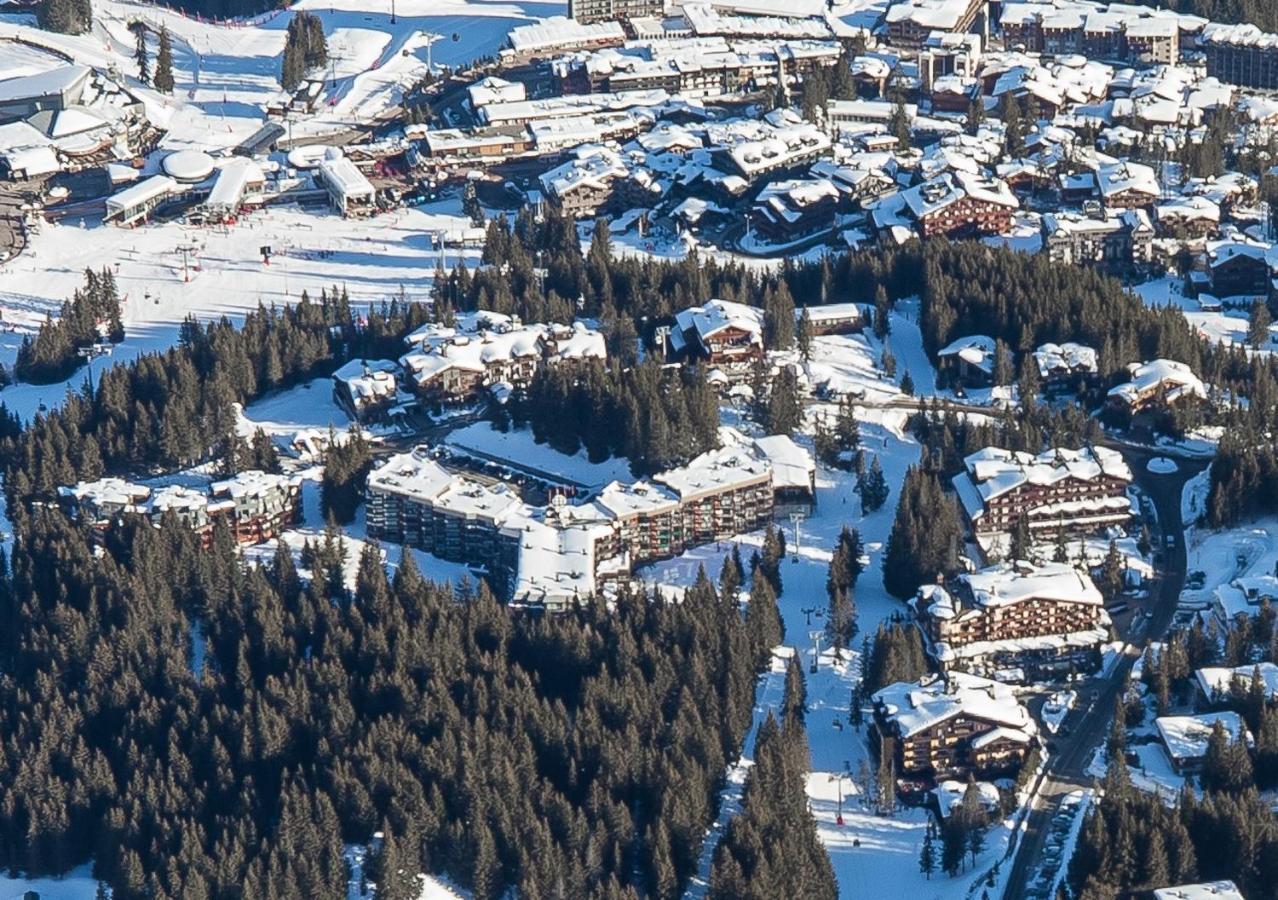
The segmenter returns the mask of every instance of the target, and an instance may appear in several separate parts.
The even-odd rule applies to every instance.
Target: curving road
[[[1137,485],[1150,496],[1156,510],[1159,526],[1154,536],[1162,549],[1162,562],[1157,572],[1157,585],[1143,605],[1151,616],[1136,636],[1131,624],[1119,634],[1129,642],[1126,654],[1105,678],[1093,677],[1081,687],[1082,703],[1069,713],[1055,740],[1056,750],[1049,760],[1043,780],[1015,851],[1003,900],[1035,900],[1043,896],[1032,888],[1033,877],[1041,861],[1050,821],[1063,794],[1091,785],[1093,779],[1085,773],[1094,749],[1105,740],[1115,702],[1145,641],[1161,638],[1170,628],[1185,578],[1187,560],[1180,501],[1185,483],[1209,464],[1209,460],[1177,458],[1177,472],[1162,474],[1148,472],[1149,459],[1167,454],[1162,450],[1111,443],[1127,460]],[[1144,623],[1143,618],[1134,615],[1130,623]]]

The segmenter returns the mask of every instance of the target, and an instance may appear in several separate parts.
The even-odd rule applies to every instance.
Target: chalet
[[[1020,703],[1011,687],[966,673],[953,673],[947,677],[930,676],[919,682],[898,682],[881,689],[872,698],[874,706],[872,733],[879,755],[892,756],[899,777],[932,780],[1003,775],[1015,772],[1037,742],[1037,726],[1028,710]]]
[[[970,31],[984,5],[980,0],[899,0],[888,7],[885,20],[891,45],[910,48],[922,48],[934,32],[961,33]]]
[[[872,218],[877,229],[883,232],[897,225],[912,227],[925,239],[932,236],[963,237],[1006,233],[1010,230],[1013,212],[1021,205],[1004,181],[963,172],[947,172],[939,177],[880,199],[873,204]]]
[[[829,230],[834,224],[840,193],[829,180],[822,178],[772,181],[758,194],[748,214],[750,225],[759,238],[775,244],[785,244],[806,236]]]
[[[1236,241],[1223,241],[1208,245],[1204,259],[1213,295],[1219,298],[1268,296],[1272,274],[1272,268],[1267,247]]]
[[[1148,209],[1156,203],[1161,193],[1161,187],[1154,169],[1142,164],[1123,161],[1100,166],[1095,175],[1097,190],[1104,205],[1109,209]]]
[[[956,339],[938,352],[938,369],[949,377],[953,383],[970,387],[984,387],[992,382],[994,371],[995,340],[987,335],[973,335]]]
[[[855,333],[861,331],[867,323],[867,312],[861,305],[853,303],[838,303],[803,307],[796,310],[796,328],[806,311],[812,334],[817,336]]]
[[[1232,742],[1244,741],[1248,746],[1252,746],[1254,742],[1241,717],[1235,712],[1222,711],[1196,715],[1174,716],[1163,716],[1155,719],[1155,725],[1161,742],[1174,770],[1181,775],[1200,772],[1207,755],[1208,746],[1213,729],[1218,722],[1223,726]]]
[[[1107,402],[1113,408],[1133,414],[1152,409],[1164,409],[1186,402],[1196,402],[1205,399],[1207,395],[1205,386],[1186,364],[1174,360],[1157,359],[1143,364],[1132,364],[1128,367],[1131,375],[1131,381],[1116,386],[1108,392]]]
[[[1049,539],[1063,532],[1089,532],[1130,521],[1134,511],[1126,492],[1132,481],[1132,472],[1118,452],[1100,447],[1073,450],[1056,448],[1037,455],[988,447],[966,457],[964,471],[954,477],[953,483],[972,531],[976,536],[1003,533],[1012,530],[1023,515],[1034,535]]]
[[[1210,610],[1222,631],[1238,626],[1240,622],[1258,617],[1267,605],[1278,604],[1278,578],[1271,574],[1240,576],[1218,586],[1213,590]]]
[[[1159,203],[1155,208],[1155,219],[1158,236],[1185,240],[1201,240],[1215,235],[1219,230],[1221,215],[1220,205],[1204,197],[1192,196]]]
[[[357,422],[375,421],[384,418],[390,410],[396,406],[399,398],[398,377],[399,367],[395,362],[387,360],[352,360],[341,367],[333,374],[334,388],[334,400]]]
[[[524,325],[515,317],[487,311],[459,314],[452,326],[428,323],[407,336],[404,341],[411,349],[398,360],[407,382],[422,400],[433,403],[452,404],[475,400],[484,389],[502,385],[517,389],[526,387],[543,366],[571,364],[606,357],[606,346],[601,334],[581,323]]]
[[[1096,380],[1098,373],[1097,353],[1094,348],[1076,343],[1067,342],[1062,344],[1048,343],[1039,346],[1033,354],[1043,388],[1048,394],[1064,390],[1075,391]]]
[[[594,146],[579,151],[573,159],[543,174],[540,180],[547,197],[563,214],[576,218],[593,217],[609,204],[622,182],[629,177],[630,170],[617,152],[601,146]]]
[[[670,333],[671,351],[677,357],[703,359],[712,365],[723,367],[746,366],[764,357],[762,310],[734,302],[714,299],[701,306],[682,310],[675,316],[675,324]]]
[[[959,576],[948,586],[924,585],[913,603],[930,653],[945,671],[957,670],[1027,680],[1070,671],[1092,671],[1100,665],[1100,647],[1109,639],[1109,619],[1101,595],[1089,577],[1068,564],[1050,563],[1035,567],[1026,563],[1002,564]]]

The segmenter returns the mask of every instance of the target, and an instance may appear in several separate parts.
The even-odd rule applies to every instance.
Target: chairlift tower
[[[825,633],[820,630],[812,630],[807,634],[813,643],[813,657],[809,672],[815,674],[818,670],[818,664],[820,652],[820,642]]]
[[[807,517],[806,513],[800,510],[790,512],[789,517],[794,527],[794,545],[792,559],[795,563],[799,561],[800,547],[800,523]]]

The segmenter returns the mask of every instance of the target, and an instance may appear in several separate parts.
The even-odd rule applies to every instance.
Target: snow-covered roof
[[[1035,599],[1099,606],[1103,606],[1103,598],[1089,576],[1066,563],[1049,562],[1036,567],[1022,563],[1004,563],[959,576],[959,584],[965,586],[966,601],[975,606],[985,608],[1011,605]]]
[[[1023,485],[1050,485],[1069,479],[1086,481],[1107,477],[1127,482],[1132,481],[1132,472],[1119,452],[1103,447],[1086,447],[1079,449],[1053,448],[1036,455],[994,447],[986,447],[964,458],[966,471],[982,500],[987,502]]]
[[[89,482],[79,482],[73,486],[59,486],[58,491],[59,497],[81,504],[87,504],[94,507],[108,506],[119,507],[132,507],[146,500],[150,495],[150,489],[116,477],[108,477]]]
[[[1228,696],[1235,677],[1241,680],[1244,686],[1250,686],[1254,675],[1258,671],[1263,684],[1266,697],[1272,699],[1278,696],[1278,666],[1271,662],[1263,662],[1258,664],[1240,666],[1236,668],[1218,667],[1207,667],[1198,669],[1195,674],[1199,687],[1206,697],[1211,698],[1218,693],[1224,696]]]
[[[1153,891],[1153,900],[1244,900],[1243,896],[1232,880],[1222,880],[1213,882],[1207,882],[1160,888]]]
[[[1098,370],[1097,353],[1093,347],[1071,342],[1061,344],[1047,343],[1039,346],[1033,353],[1041,376],[1046,378],[1057,372],[1096,374]]]
[[[1138,403],[1143,397],[1157,390],[1167,390],[1169,402],[1184,396],[1207,397],[1207,392],[1203,383],[1186,364],[1173,360],[1157,359],[1141,364],[1132,364],[1129,368],[1132,377],[1129,382],[1115,386],[1108,392],[1108,396],[1120,399],[1131,405]]]
[[[772,465],[758,453],[740,446],[731,446],[709,451],[697,457],[687,464],[658,474],[653,479],[675,491],[684,503],[709,493],[744,487],[772,479]]]
[[[629,169],[618,152],[603,146],[592,146],[579,149],[569,161],[542,174],[539,178],[544,189],[554,197],[563,198],[576,190],[585,189],[602,190],[613,181],[628,176]]]
[[[334,380],[345,385],[355,405],[359,406],[382,399],[395,396],[397,392],[397,376],[399,369],[397,363],[389,360],[367,360],[358,359],[350,361],[333,373]]]
[[[72,93],[86,84],[92,73],[90,68],[80,65],[67,65],[41,72],[0,81],[0,103],[9,103],[29,99],[34,99],[64,93]]]
[[[522,25],[511,28],[508,37],[511,47],[518,52],[528,52],[566,46],[611,42],[622,43],[625,39],[625,34],[620,23],[615,21],[584,24],[563,16],[552,16],[527,25]]]
[[[175,191],[177,186],[173,179],[163,175],[154,175],[123,190],[107,198],[106,203],[108,213],[122,211],[166,196]]]
[[[496,76],[488,76],[467,87],[468,96],[472,107],[476,109],[494,102],[503,102],[520,101],[526,99],[526,86],[521,82],[512,82]]]
[[[762,345],[763,315],[762,310],[736,302],[712,299],[702,306],[687,308],[676,314],[677,332],[695,331],[701,340],[705,341],[725,329],[734,328],[750,333],[752,342]]]
[[[183,149],[170,154],[163,159],[161,166],[166,174],[180,182],[195,183],[202,181],[211,175],[215,165],[213,159],[205,152],[194,149]]]
[[[1160,194],[1160,187],[1156,173],[1152,167],[1127,161],[1121,161],[1116,163],[1103,165],[1096,171],[1096,183],[1101,196],[1106,199],[1129,191],[1156,197]]]
[[[210,485],[211,494],[216,497],[228,497],[236,501],[287,493],[300,489],[302,480],[300,476],[270,473],[259,470],[245,470],[228,479],[214,482]]]
[[[796,488],[810,491],[815,470],[815,463],[811,454],[786,435],[772,435],[764,437],[756,438],[752,441],[753,446],[771,464],[773,472],[773,485],[775,489]]]
[[[1163,716],[1156,719],[1155,724],[1169,756],[1176,762],[1200,759],[1206,755],[1209,740],[1216,721],[1224,726],[1231,742],[1236,742],[1242,737],[1250,746],[1253,741],[1239,714],[1229,711],[1220,711],[1190,716]]]
[[[985,335],[973,335],[956,339],[937,353],[940,357],[955,356],[972,366],[989,374],[993,374],[995,343],[994,339]]]
[[[951,672],[947,678],[932,675],[919,682],[898,682],[883,688],[874,695],[873,701],[882,708],[887,719],[897,723],[903,737],[910,736],[961,714],[988,723],[995,729],[1004,728],[1016,730],[1029,737],[1037,733],[1037,726],[1029,712],[1020,702],[1012,688],[998,682],[961,672]]]
[[[336,190],[347,198],[362,198],[371,200],[375,195],[375,190],[367,178],[348,157],[338,155],[324,158],[319,164],[318,170],[321,177]]]
[[[214,182],[213,187],[204,204],[208,207],[226,209],[233,209],[239,205],[249,184],[254,183],[264,183],[265,177],[259,165],[253,160],[243,157],[237,157],[222,166]]]
[[[969,0],[902,0],[889,6],[885,17],[888,24],[903,22],[907,21],[923,28],[947,31],[955,31],[970,7]]]

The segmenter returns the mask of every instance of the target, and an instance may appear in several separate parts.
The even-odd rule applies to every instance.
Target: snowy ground
[[[97,895],[98,881],[91,876],[91,864],[85,864],[76,868],[60,878],[41,878],[25,879],[0,873],[0,898],[18,900],[28,891],[38,892],[40,900],[93,900]]]
[[[71,55],[76,61],[106,69],[114,65],[144,97],[150,117],[170,130],[163,147],[217,149],[233,146],[262,125],[265,104],[283,95],[277,77],[291,11],[267,13],[251,21],[223,25],[196,21],[177,12],[139,3],[102,0],[94,4],[95,20],[91,33],[77,37],[50,34],[30,28],[30,16],[6,16],[0,19],[0,36],[19,36]],[[426,74],[428,55],[433,67],[456,66],[498,51],[511,27],[540,17],[565,13],[564,3],[521,0],[510,2],[466,2],[462,0],[397,0],[392,23],[390,2],[370,5],[352,0],[302,0],[291,9],[308,11],[320,18],[328,41],[330,65],[313,75],[325,79],[325,99],[315,114],[298,117],[291,126],[295,137],[335,133],[383,114],[397,106],[405,90]],[[127,26],[134,21],[144,21],[156,32],[166,27],[173,39],[175,90],[170,98],[135,83],[134,39]],[[25,60],[19,59],[5,66],[20,71]]]
[[[130,229],[45,224],[33,238],[27,252],[0,268],[0,311],[5,321],[17,323],[16,331],[0,333],[0,361],[11,366],[23,337],[32,332],[46,313],[55,312],[83,281],[84,268],[112,268],[122,297],[126,339],[109,358],[95,362],[95,368],[128,360],[175,344],[180,323],[190,314],[206,320],[225,315],[235,319],[261,305],[296,303],[304,291],[316,299],[322,289],[345,288],[355,305],[389,301],[403,292],[411,299],[422,299],[429,289],[440,254],[433,247],[432,232],[457,225],[456,202],[393,211],[370,222],[343,219],[327,212],[284,207],[261,211],[228,228],[205,229],[169,224]],[[0,392],[0,402],[29,419],[41,403],[59,403],[68,385],[78,388],[86,378],[83,369],[62,385],[14,385]],[[193,264],[184,275],[181,254],[174,249],[185,244],[198,246],[198,272]],[[259,250],[267,244],[275,251],[269,265],[264,265]],[[445,265],[456,265],[459,250],[445,253]],[[476,260],[479,251],[465,252],[465,259]]]
[[[1179,308],[1192,327],[1208,340],[1229,346],[1247,346],[1248,316],[1246,309],[1215,310],[1205,311],[1197,299],[1185,296],[1183,279],[1171,276],[1165,276],[1133,286],[1132,290],[1136,292],[1147,305],[1155,307],[1172,306]],[[1269,345],[1262,347],[1259,352],[1269,354],[1274,348],[1271,341]],[[1258,352],[1248,349],[1249,353]]]
[[[1215,588],[1241,576],[1272,574],[1278,561],[1278,518],[1268,517],[1246,525],[1219,531],[1191,527],[1187,532],[1188,552],[1187,571],[1191,577],[1198,572],[1202,572],[1202,587],[1182,591],[1181,604],[1210,602]]]

